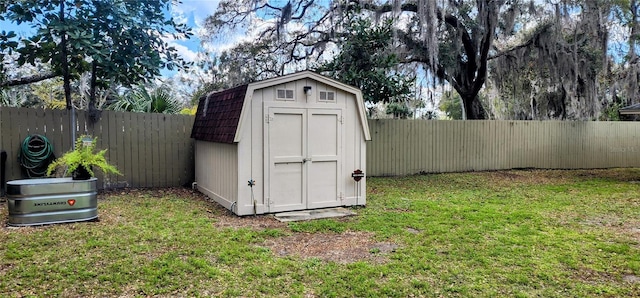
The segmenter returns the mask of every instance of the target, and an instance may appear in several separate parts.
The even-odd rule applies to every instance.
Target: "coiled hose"
[[[27,136],[22,143],[18,159],[27,177],[32,178],[41,177],[45,176],[48,165],[55,159],[53,147],[47,138],[41,135],[35,135]]]

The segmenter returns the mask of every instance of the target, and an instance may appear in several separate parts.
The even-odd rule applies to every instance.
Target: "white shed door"
[[[326,109],[280,108],[268,108],[268,122],[265,126],[265,139],[266,183],[265,194],[269,201],[270,212],[328,207],[340,205],[340,192],[341,188],[339,174],[341,170],[342,132],[341,118],[342,114],[341,110]]]
[[[309,118],[308,125],[308,156],[310,160],[307,164],[308,168],[307,195],[307,207],[311,209],[315,208],[332,207],[340,205],[341,188],[339,174],[341,172],[342,142],[342,116],[340,110],[332,110],[310,109],[308,111]]]

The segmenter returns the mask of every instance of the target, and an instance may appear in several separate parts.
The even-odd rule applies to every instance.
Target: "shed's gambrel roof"
[[[195,120],[192,128],[191,138],[204,141],[224,143],[233,143],[238,125],[248,85],[243,85],[234,88],[208,94],[200,98]]]
[[[303,79],[313,79],[317,81],[334,87],[342,90],[355,96],[357,109],[357,114],[362,127],[365,140],[371,140],[369,129],[364,108],[364,104],[362,94],[359,89],[339,82],[310,71],[302,71],[296,73],[252,83],[221,91],[212,93],[200,98],[197,112],[192,131],[191,137],[197,140],[222,143],[232,143],[240,141],[240,134],[243,124],[243,119],[247,117],[249,102],[255,90]]]

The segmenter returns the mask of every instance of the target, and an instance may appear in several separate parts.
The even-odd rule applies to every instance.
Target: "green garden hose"
[[[27,136],[22,143],[19,155],[18,160],[24,171],[27,177],[32,178],[41,177],[45,176],[48,165],[55,159],[53,147],[47,138],[41,135],[35,135]]]

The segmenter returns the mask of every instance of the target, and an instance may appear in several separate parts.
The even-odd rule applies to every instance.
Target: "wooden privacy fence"
[[[636,122],[521,121],[446,121],[412,120],[369,120],[372,140],[367,146],[367,175],[372,176],[401,175],[424,173],[476,171],[524,168],[565,169],[625,167],[640,167],[640,123]]]
[[[190,136],[194,116],[147,113],[138,113],[103,111],[97,122],[92,123],[87,112],[77,111],[77,135],[89,134],[98,138],[97,149],[108,149],[106,158],[122,172],[122,176],[111,175],[104,177],[97,173],[100,188],[133,187],[167,187],[185,185],[193,180],[193,143]],[[7,151],[7,180],[21,179],[23,177],[18,160],[18,154],[23,141],[27,136],[37,134],[43,135],[53,144],[56,157],[71,149],[71,141],[69,115],[68,110],[53,110],[0,107],[0,149]]]
[[[640,122],[504,121],[464,121],[386,120],[368,120],[373,141],[367,143],[367,176],[406,175],[410,174],[493,170],[521,168],[566,169],[626,167],[640,167]],[[88,119],[88,113],[80,111],[78,115],[77,134],[90,134],[98,137],[98,148],[108,148],[107,158],[122,171],[123,176],[98,177],[102,188],[129,187],[167,187],[188,184],[194,177],[193,143],[190,137],[194,116],[103,111],[98,121],[92,124]],[[0,148],[8,152],[7,181],[23,178],[17,158],[22,141],[29,135],[38,134],[46,136],[53,144],[56,156],[60,156],[71,148],[68,114],[67,110],[52,110],[0,107]]]

